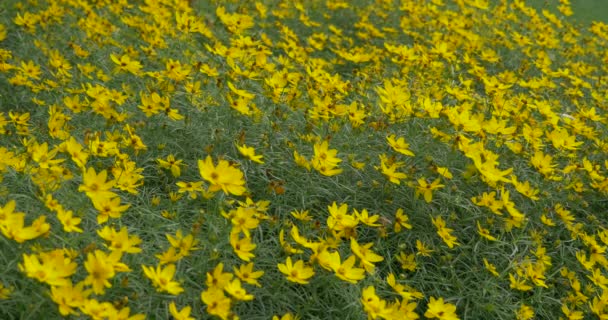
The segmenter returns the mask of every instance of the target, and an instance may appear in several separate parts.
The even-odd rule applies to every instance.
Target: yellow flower
[[[424,315],[426,317],[431,319],[436,318],[440,320],[458,320],[459,318],[456,313],[456,306],[444,302],[443,298],[436,299],[432,296],[427,306],[427,310]]]
[[[431,218],[432,222],[432,223],[436,228],[437,229],[437,233],[442,239],[450,249],[456,246],[460,245],[457,241],[456,237],[452,235],[453,229],[449,228],[447,228],[445,222],[442,217],[438,217],[436,218]]]
[[[179,194],[188,192],[188,194],[190,199],[195,199],[198,197],[198,193],[204,191],[203,187],[203,183],[202,181],[194,182],[186,182],[180,181],[175,184],[179,187],[178,192]]]
[[[113,285],[108,281],[115,276],[115,270],[113,261],[101,250],[95,250],[95,252],[87,254],[87,261],[83,264],[88,272],[88,276],[85,278],[84,283],[93,287],[93,291],[97,294],[105,294],[105,288],[109,288]],[[119,252],[114,252],[111,254],[118,253]]]
[[[527,291],[532,290],[532,286],[528,285],[525,278],[523,279],[517,278],[512,274],[510,272],[509,276],[510,284],[510,288],[522,291]]]
[[[252,239],[246,236],[244,238],[240,238],[238,232],[233,231],[230,235],[230,243],[238,257],[243,260],[248,262],[256,256],[251,252],[258,246],[250,241]]]
[[[61,286],[68,285],[70,281],[69,277],[75,273],[78,266],[75,262],[73,262],[65,250],[57,249],[52,251],[29,255],[23,253],[23,262],[18,265],[20,271],[25,273],[27,277],[32,278],[52,286]]]
[[[142,268],[146,276],[152,281],[158,292],[166,292],[173,295],[178,295],[184,291],[179,282],[172,280],[176,270],[175,264],[170,264],[161,270],[161,266],[159,265],[155,268],[142,265]]]
[[[122,227],[119,232],[109,226],[105,226],[102,230],[97,230],[98,235],[103,239],[111,243],[107,247],[112,251],[118,251],[122,253],[138,253],[143,250],[137,246],[143,241],[136,235],[130,236],[128,232],[126,227]]]
[[[83,290],[84,282],[80,282],[74,286],[71,281],[67,284],[62,286],[51,286],[51,298],[57,305],[61,314],[64,316],[73,315],[78,315],[76,309],[83,305],[85,298],[87,298],[90,293],[90,290]]]
[[[82,219],[78,217],[74,217],[72,211],[70,210],[64,210],[63,208],[60,210],[58,210],[57,215],[58,220],[60,221],[62,225],[65,232],[78,232],[82,233],[83,231],[82,229],[78,227]]]
[[[405,142],[404,138],[400,137],[396,140],[396,135],[392,134],[392,135],[387,136],[386,140],[393,150],[394,150],[402,154],[409,156],[414,156],[414,153],[410,150],[409,149],[409,144]]]
[[[83,183],[79,186],[78,191],[83,192],[90,198],[94,201],[92,202],[99,201],[105,199],[113,198],[116,194],[110,191],[114,185],[115,180],[107,181],[107,171],[105,170],[101,171],[98,175],[93,167],[89,167],[83,175]]]
[[[98,210],[97,220],[98,224],[102,224],[106,222],[111,218],[120,218],[123,212],[127,210],[130,206],[130,204],[120,205],[120,197],[114,197],[112,198],[102,198],[96,199],[93,203],[94,207]]]
[[[386,301],[381,299],[376,295],[374,286],[368,286],[362,290],[362,296],[361,301],[363,305],[364,310],[367,314],[369,319],[375,319],[379,317],[381,318],[388,319],[390,315],[391,311],[386,305]]]
[[[409,254],[409,255],[404,252],[400,252],[396,259],[401,265],[402,269],[410,271],[415,271],[417,267],[417,263],[415,259],[416,254]]]
[[[338,252],[330,252],[326,250],[319,254],[319,260],[326,260],[327,265],[331,268],[337,277],[345,281],[352,283],[356,283],[365,277],[365,269],[354,267],[356,259],[354,255],[349,256],[345,261],[341,262],[340,260],[340,256]]]
[[[489,230],[485,228],[483,228],[480,224],[478,220],[477,223],[477,230],[479,235],[491,241],[496,241],[497,239],[493,236],[491,235]]]
[[[9,299],[10,296],[14,289],[11,287],[7,287],[2,283],[0,281],[0,300],[4,300]]]
[[[175,158],[173,154],[169,154],[166,159],[162,159],[160,158],[156,159],[159,164],[161,168],[168,169],[169,169],[174,177],[178,177],[181,175],[181,171],[180,167],[182,164],[183,160],[179,160]]]
[[[299,318],[290,313],[287,313],[280,317],[275,315],[274,315],[272,319],[273,320],[298,320]]]
[[[493,275],[496,277],[500,276],[496,269],[495,265],[494,265],[491,263],[485,258],[483,258],[484,265],[487,270]]]
[[[246,283],[257,286],[257,287],[261,287],[261,285],[257,279],[261,277],[264,273],[264,271],[253,271],[254,263],[249,263],[246,265],[242,265],[238,267],[234,267],[234,274],[240,279]]]
[[[397,209],[395,217],[394,230],[397,233],[401,232],[403,228],[408,229],[412,229],[412,225],[409,222],[409,218],[404,212],[402,208],[398,208],[400,209]]]
[[[330,176],[337,175],[343,171],[338,166],[342,160],[336,156],[338,152],[336,149],[329,149],[328,141],[324,141],[320,143],[315,143],[313,147],[314,151],[314,155],[311,161],[312,167],[316,170],[322,174],[326,176]]]
[[[191,251],[198,250],[199,248],[195,246],[198,244],[198,240],[194,239],[194,237],[191,233],[185,236],[184,237],[181,230],[177,230],[175,237],[169,234],[166,234],[166,237],[170,243],[172,247],[178,250],[177,254],[180,258],[183,257],[189,256]]]
[[[440,180],[439,178],[435,179],[432,183],[428,183],[425,178],[421,178],[417,180],[418,184],[418,186],[416,186],[416,190],[415,194],[417,198],[420,194],[422,194],[426,202],[428,203],[432,202],[433,195],[433,191],[437,189],[443,188],[445,186],[442,184],[440,184]]]
[[[308,210],[294,210],[290,212],[291,215],[298,220],[305,222],[311,221],[313,218],[310,214]]]
[[[215,191],[222,190],[227,194],[232,194],[238,196],[243,194],[247,190],[244,186],[245,182],[243,176],[243,172],[239,169],[233,166],[227,161],[223,160],[219,160],[217,167],[213,163],[211,156],[207,156],[205,160],[198,160],[198,166],[201,177],[210,183],[209,191],[213,192]]]
[[[191,308],[190,306],[185,306],[182,310],[178,311],[174,301],[169,306],[169,310],[171,314],[172,317],[176,320],[195,320],[195,318],[190,316]]]
[[[257,163],[263,164],[265,162],[262,160],[263,156],[261,155],[256,155],[254,147],[250,147],[244,144],[241,146],[237,146],[237,148],[242,155],[253,161]]]
[[[232,232],[243,232],[248,238],[250,235],[250,230],[256,229],[259,224],[259,219],[256,218],[256,210],[252,207],[238,207],[237,209],[230,212],[231,214]]]
[[[381,225],[377,223],[376,222],[380,219],[380,215],[372,215],[370,216],[367,210],[368,209],[363,209],[360,213],[359,211],[355,209],[354,211],[354,215],[358,218],[359,221],[371,227],[378,227]]]
[[[291,257],[287,257],[285,264],[280,263],[277,265],[280,272],[286,276],[289,281],[301,284],[306,284],[310,281],[307,280],[314,275],[314,270],[310,267],[305,266],[303,261],[299,260],[294,263],[292,263]]]
[[[214,315],[219,317],[223,320],[227,320],[229,315],[231,311],[231,304],[232,300],[228,297],[226,297],[223,290],[216,288],[209,288],[201,293],[201,300],[206,304],[207,308],[206,310],[208,314]]]
[[[562,311],[567,318],[569,320],[580,320],[584,319],[584,315],[582,311],[578,311],[571,309],[565,304],[563,304],[561,308]]]
[[[428,257],[432,256],[430,255],[435,251],[430,248],[423,242],[417,239],[416,242],[416,247],[417,251],[416,255],[420,255]]]
[[[386,176],[387,179],[391,182],[399,185],[403,179],[407,178],[407,175],[404,173],[396,171],[403,165],[403,162],[394,162],[389,159],[384,155],[380,155],[381,161],[381,173]]]
[[[368,243],[364,245],[359,245],[355,238],[350,237],[350,243],[351,251],[360,259],[363,266],[368,273],[373,273],[375,267],[373,263],[383,261],[384,259],[382,256],[378,255],[371,250],[373,243]]]
[[[245,301],[249,301],[254,299],[254,295],[247,293],[245,289],[241,286],[241,282],[239,278],[232,280],[224,289],[225,291],[233,297],[238,300]]]
[[[117,55],[111,54],[110,57],[113,62],[117,65],[117,70],[129,72],[135,75],[141,74],[140,73],[142,67],[141,63],[135,60],[132,60],[129,56],[125,54],[119,57]]]
[[[212,273],[207,272],[206,277],[206,284],[209,289],[214,288],[222,290],[232,279],[234,275],[230,273],[223,273],[223,263],[219,263],[214,269]]]
[[[516,319],[519,320],[528,320],[533,319],[535,314],[533,308],[527,305],[523,304],[522,304],[520,308],[517,310],[516,315]]]

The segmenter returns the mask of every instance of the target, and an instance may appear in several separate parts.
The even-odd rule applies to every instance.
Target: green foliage
[[[0,264],[0,319],[78,318],[107,319],[214,319],[415,319],[420,317],[444,319],[578,319],[608,316],[605,198],[608,191],[606,50],[608,27],[600,21],[582,25],[577,10],[584,2],[559,1],[532,8],[521,1],[448,0],[408,1],[276,1],[240,2],[156,0],[128,1],[29,0],[0,3]]]

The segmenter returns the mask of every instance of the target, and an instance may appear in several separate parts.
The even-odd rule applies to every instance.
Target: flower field
[[[520,0],[197,1],[179,0],[9,0],[0,2],[0,265],[0,319],[396,319],[608,319],[608,25],[601,22],[577,23],[569,0],[546,0],[542,8]]]

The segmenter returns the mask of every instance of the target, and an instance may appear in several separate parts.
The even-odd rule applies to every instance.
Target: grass
[[[578,1],[572,1],[572,5],[574,13],[573,18],[574,18],[582,22],[599,21],[605,22],[608,18],[608,8],[602,1],[592,0],[580,0]]]
[[[567,4],[484,1],[322,1],[292,2],[140,1],[134,2],[12,1],[0,3],[0,264],[0,319],[76,318],[109,319],[417,319],[594,319],[608,316],[605,199],[608,188],[605,58],[608,29],[600,22],[587,23],[602,16],[589,2],[572,1],[573,16]]]

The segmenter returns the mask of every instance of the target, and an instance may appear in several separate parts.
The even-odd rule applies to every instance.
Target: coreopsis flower
[[[115,276],[116,272],[114,264],[120,259],[121,252],[115,251],[109,255],[100,250],[95,250],[95,253],[88,253],[87,258],[84,264],[85,267],[88,272],[88,276],[85,278],[84,283],[92,286],[93,290],[96,294],[105,294],[105,288],[111,288],[112,284],[108,281]]]
[[[486,258],[483,258],[484,265],[487,271],[488,270],[493,276],[498,277],[499,275],[498,271],[496,270],[496,266],[488,261]]]
[[[74,286],[71,281],[67,284],[62,286],[51,286],[51,299],[57,304],[59,311],[63,316],[74,315],[78,315],[77,309],[83,305],[86,298],[90,295],[91,291],[84,289],[84,282],[80,282],[75,285]]]
[[[118,251],[122,253],[138,253],[143,250],[137,246],[143,241],[136,235],[129,235],[126,227],[123,227],[118,231],[106,225],[103,229],[97,230],[97,234],[103,239],[109,243],[109,245],[105,245],[112,251]]]
[[[77,232],[81,233],[84,231],[78,226],[82,220],[80,217],[74,217],[72,210],[66,210],[61,208],[57,212],[57,217],[63,227],[63,231],[68,232]]]
[[[440,184],[440,180],[439,178],[435,179],[432,183],[428,183],[426,179],[425,178],[421,178],[417,180],[418,184],[418,186],[416,186],[416,190],[415,195],[417,197],[421,194],[422,194],[426,202],[428,203],[432,202],[433,196],[433,191],[444,187],[444,185]]]
[[[302,260],[298,260],[293,264],[291,257],[287,257],[285,263],[279,263],[277,266],[280,272],[284,274],[289,281],[301,284],[308,284],[309,280],[314,274],[313,268],[306,266]]]
[[[338,167],[340,162],[343,160],[337,157],[338,150],[334,149],[329,149],[328,141],[322,141],[324,142],[314,144],[314,155],[311,161],[312,167],[316,170],[322,174],[326,176],[331,176],[336,175],[342,172],[342,169]]]
[[[211,273],[207,272],[206,277],[206,284],[209,289],[213,288],[222,290],[233,278],[235,276],[231,273],[227,273],[223,272],[223,267],[224,267],[223,263],[219,263],[214,269]]]
[[[76,262],[72,261],[72,260],[65,250],[58,249],[48,252],[42,252],[38,254],[30,254],[32,255],[23,254],[23,262],[18,265],[20,271],[25,273],[27,277],[32,278],[52,286],[61,286],[68,285],[70,281],[69,277],[75,273],[78,266]]]
[[[444,242],[450,249],[456,246],[461,245],[457,242],[457,238],[452,234],[453,230],[454,229],[448,228],[446,227],[445,220],[444,221],[442,217],[439,217],[435,218],[431,218],[432,222],[432,224],[436,227],[437,231],[437,233],[441,238]]]
[[[251,207],[239,207],[234,210],[231,210],[230,220],[232,224],[232,232],[243,232],[248,238],[250,235],[250,230],[256,229],[260,222],[256,215],[256,210]]]
[[[400,252],[396,259],[401,265],[401,268],[405,270],[412,271],[412,272],[416,270],[417,266],[417,264],[415,258],[416,254],[409,254],[409,255],[404,252]]]
[[[251,238],[247,236],[240,238],[239,233],[233,231],[230,235],[230,243],[234,251],[241,260],[249,262],[249,261],[256,256],[252,252],[257,246],[256,244],[252,243]]]
[[[580,320],[584,319],[584,313],[581,311],[570,309],[566,303],[562,304],[561,310],[568,320]]]
[[[100,201],[104,199],[108,199],[112,198],[117,195],[111,191],[109,191],[113,188],[115,181],[113,180],[107,181],[107,170],[102,170],[98,175],[93,167],[89,167],[83,175],[83,183],[79,186],[78,191],[83,192],[90,198],[94,201],[92,202]]]
[[[492,241],[496,241],[497,239],[493,236],[491,234],[489,230],[485,228],[482,227],[479,221],[477,221],[477,231],[479,235],[488,240]]]
[[[219,317],[223,320],[227,320],[230,313],[231,309],[232,300],[224,294],[223,290],[216,288],[209,288],[201,293],[201,299],[206,306],[207,306],[206,311],[208,313]]]
[[[273,320],[297,320],[300,318],[290,313],[287,313],[283,315],[279,317],[280,316],[274,315],[272,319]]]
[[[189,198],[194,200],[198,197],[199,193],[201,193],[204,191],[203,186],[203,181],[192,182],[188,182],[180,181],[175,183],[179,187],[178,192],[178,193],[182,194],[183,193],[188,193]]]
[[[166,292],[173,295],[178,295],[184,291],[179,282],[173,280],[174,275],[177,267],[173,264],[168,264],[163,268],[159,265],[155,268],[142,265],[142,268],[146,277],[150,279],[153,283],[154,287],[156,287],[158,292]]]
[[[0,232],[6,237],[20,243],[37,238],[47,233],[50,229],[50,225],[46,221],[46,216],[42,215],[33,221],[30,226],[25,226],[25,213],[21,212],[15,212],[16,202],[11,199],[4,207],[0,207]]]
[[[446,320],[460,320],[456,313],[456,306],[449,303],[445,303],[443,298],[436,299],[432,296],[427,306],[427,310],[424,315],[426,317],[431,319]]]
[[[12,292],[13,292],[14,288],[10,287],[6,287],[1,281],[0,283],[0,300],[5,300],[9,299]]]
[[[373,227],[378,227],[381,225],[377,223],[376,222],[380,219],[380,215],[371,215],[370,217],[368,210],[364,208],[360,213],[359,211],[355,209],[354,211],[354,215],[358,218],[359,221],[368,226]]]
[[[313,218],[308,210],[294,210],[290,212],[291,215],[298,220],[305,222],[311,221]]]
[[[387,319],[392,311],[387,305],[386,301],[378,297],[375,292],[375,288],[372,286],[368,286],[362,290],[362,296],[361,301],[363,305],[364,310],[367,314],[369,319],[375,319],[379,317],[382,318]]]
[[[403,302],[408,301],[415,299],[421,299],[425,296],[422,293],[409,286],[398,283],[396,278],[393,273],[389,273],[386,279],[386,283],[393,289],[395,293],[399,294],[403,298]]]
[[[120,218],[123,212],[127,210],[130,206],[130,204],[121,205],[121,201],[120,197],[114,197],[112,198],[104,198],[96,199],[93,203],[94,207],[98,210],[97,220],[98,224],[102,224],[106,222],[111,218]]]
[[[409,145],[405,140],[403,137],[396,138],[396,135],[392,134],[392,135],[387,136],[386,140],[393,150],[394,150],[402,154],[409,156],[414,156],[414,153],[410,150],[409,149]]]
[[[64,143],[66,152],[70,154],[72,161],[82,169],[84,169],[88,159],[89,153],[84,149],[82,145],[73,138],[75,137],[71,137]]]
[[[182,164],[183,160],[178,159],[177,160],[173,154],[169,154],[165,159],[160,158],[156,159],[159,164],[160,167],[164,169],[169,169],[174,177],[178,177],[181,175],[181,171],[180,166],[182,166]]]
[[[515,315],[517,320],[529,320],[533,319],[535,315],[534,310],[533,308],[525,304],[522,304],[518,310],[517,310]]]
[[[126,54],[124,54],[120,57],[114,54],[111,54],[110,57],[113,62],[117,65],[117,71],[122,71],[129,72],[135,75],[139,75],[141,71],[142,67],[141,63],[135,60],[133,60]]]
[[[234,274],[240,279],[244,282],[258,287],[262,287],[258,280],[264,273],[264,271],[253,271],[254,264],[252,262],[245,265],[240,265],[238,268],[234,266]]]
[[[327,225],[331,230],[336,232],[341,235],[345,236],[353,232],[359,222],[358,218],[354,215],[347,213],[348,209],[348,204],[340,204],[339,208],[335,201],[334,201],[331,206],[328,206],[329,216],[327,219]]]
[[[198,240],[194,238],[194,235],[190,234],[184,236],[181,230],[178,230],[174,237],[170,234],[166,234],[166,237],[170,243],[173,248],[177,249],[177,254],[180,258],[183,257],[189,256],[191,252],[200,249],[196,245],[198,244]]]
[[[510,288],[521,291],[528,291],[533,289],[533,287],[529,285],[526,279],[524,278],[520,278],[519,276],[515,276],[511,273],[509,273],[510,287]]]
[[[241,282],[239,278],[234,278],[224,289],[228,294],[237,300],[244,301],[249,301],[254,299],[254,295],[247,293],[245,289],[241,286]]]
[[[365,278],[365,269],[361,268],[358,268],[354,266],[356,259],[354,255],[349,256],[347,259],[341,262],[340,256],[338,252],[331,252],[325,251],[327,258],[327,263],[336,276],[342,280],[352,283],[356,283],[364,278]]]
[[[251,160],[257,163],[263,164],[264,163],[262,155],[258,155],[255,153],[255,149],[244,144],[241,146],[237,146],[237,148],[242,155]]]
[[[379,262],[385,259],[371,250],[373,243],[369,243],[361,245],[355,240],[357,239],[350,237],[350,244],[351,250],[361,261],[361,263],[367,272],[371,274],[373,273],[375,268],[374,263]]]
[[[401,232],[403,228],[404,229],[412,229],[412,225],[409,222],[409,217],[405,214],[403,209],[402,208],[398,208],[395,215],[394,230],[397,233]]]
[[[176,320],[195,320],[195,318],[190,316],[191,308],[190,306],[185,306],[182,310],[178,310],[176,305],[175,302],[171,302],[169,306],[169,310],[171,314],[172,317]]]
[[[405,164],[399,161],[393,161],[384,155],[385,154],[380,155],[381,163],[380,170],[383,175],[391,182],[395,184],[399,185],[403,179],[407,178],[407,175],[405,173],[397,171],[399,169]]]
[[[218,165],[215,166],[210,156],[207,156],[205,160],[198,160],[198,166],[201,177],[210,183],[209,191],[216,191],[223,190],[226,194],[241,195],[246,191],[244,176],[243,172],[238,168],[232,165],[227,160],[219,160]]]

